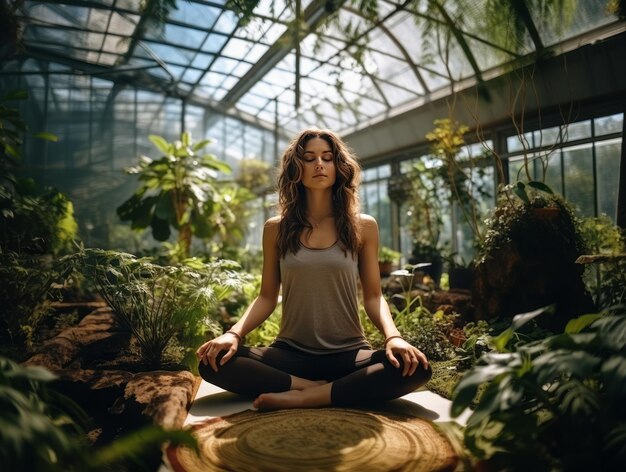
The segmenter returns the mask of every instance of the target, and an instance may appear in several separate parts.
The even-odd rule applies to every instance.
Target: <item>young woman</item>
[[[327,130],[308,129],[298,135],[284,153],[278,182],[280,215],[270,219],[264,224],[262,281],[259,295],[236,324],[221,336],[205,343],[197,350],[200,374],[206,381],[233,392],[255,397],[253,407],[268,409],[355,405],[393,399],[410,392],[427,382],[432,374],[425,355],[403,339],[392,319],[388,305],[382,295],[377,259],[378,247],[378,228],[374,217],[358,213],[358,186],[360,179],[360,168],[351,152],[338,136]],[[276,306],[282,284],[282,317],[279,335],[271,346],[262,348],[243,347],[242,339],[270,316]],[[385,337],[384,350],[372,350],[364,336],[359,317],[358,283],[360,278],[365,312]]]

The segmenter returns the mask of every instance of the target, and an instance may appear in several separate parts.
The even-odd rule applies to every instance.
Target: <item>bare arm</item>
[[[277,248],[278,218],[271,218],[265,224],[263,234],[263,266],[260,293],[248,307],[238,322],[226,333],[200,346],[196,353],[199,360],[205,364],[209,364],[217,372],[216,356],[222,351],[227,350],[219,365],[223,365],[236,353],[240,339],[264,322],[271,314],[277,305],[280,283],[279,257]]]
[[[401,335],[392,318],[388,304],[382,295],[380,277],[378,265],[378,247],[379,243],[378,228],[375,219],[367,215],[362,215],[361,222],[362,247],[359,253],[359,271],[363,293],[364,307],[367,314],[373,323],[388,341],[385,346],[387,358],[395,367],[400,367],[399,361],[395,358],[395,354],[400,355],[404,361],[403,375],[413,375],[419,363],[428,368],[428,361],[423,353],[402,339]],[[388,339],[394,336],[400,336],[397,338]]]

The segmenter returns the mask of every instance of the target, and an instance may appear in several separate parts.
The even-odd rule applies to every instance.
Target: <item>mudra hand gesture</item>
[[[205,365],[209,364],[214,371],[218,372],[217,357],[221,351],[227,351],[225,355],[222,358],[219,365],[222,366],[236,353],[240,342],[241,342],[241,336],[233,331],[228,331],[216,338],[201,345],[196,352],[199,361]]]
[[[396,357],[396,355],[403,359],[403,367],[402,376],[413,375],[420,363],[424,368],[428,368],[428,362],[426,356],[419,350],[406,341],[399,335],[388,337],[385,341],[384,348],[385,346],[386,356],[392,365],[397,368],[400,368],[400,363]]]

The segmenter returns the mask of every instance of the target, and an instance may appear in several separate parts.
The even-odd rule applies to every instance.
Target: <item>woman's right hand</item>
[[[217,357],[221,351],[227,351],[220,361],[220,366],[223,366],[237,351],[240,338],[233,333],[229,333],[227,332],[216,338],[201,345],[196,352],[199,361],[205,365],[209,364],[214,371],[218,372]]]

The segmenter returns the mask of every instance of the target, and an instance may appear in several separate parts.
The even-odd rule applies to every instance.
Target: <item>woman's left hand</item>
[[[397,368],[400,368],[400,363],[396,357],[396,355],[400,356],[403,360],[403,368],[402,375],[405,376],[414,374],[419,364],[423,366],[424,370],[428,368],[428,361],[425,355],[418,349],[413,346],[403,339],[398,337],[389,340],[385,346],[386,356],[392,365]]]

